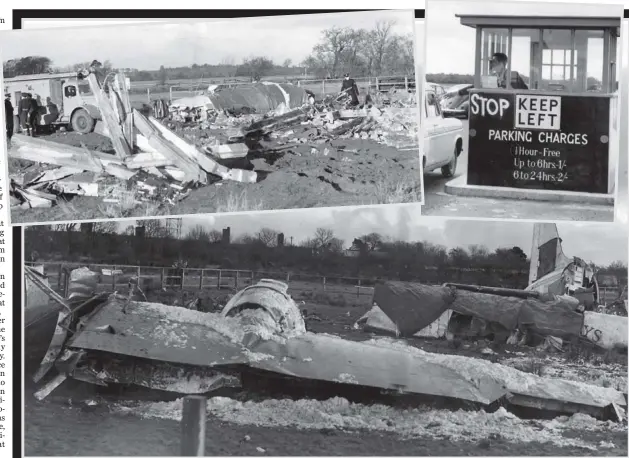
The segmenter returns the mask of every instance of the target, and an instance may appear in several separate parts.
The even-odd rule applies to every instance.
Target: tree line
[[[169,81],[181,79],[244,78],[252,81],[266,77],[283,77],[291,79],[301,76],[308,76],[318,78],[337,78],[348,72],[355,76],[379,76],[399,74],[412,74],[414,70],[414,42],[412,34],[402,35],[394,34],[395,21],[378,21],[373,28],[356,29],[348,27],[332,27],[323,31],[319,41],[302,61],[296,65],[290,58],[280,62],[276,62],[266,56],[252,56],[245,58],[238,64],[233,57],[227,57],[215,64],[194,64],[182,67],[167,67],[163,65],[154,70],[143,70],[133,69],[128,75],[132,81],[155,81],[164,84]],[[48,57],[35,55],[10,60],[3,62],[3,70],[5,78],[29,74],[74,71],[87,67],[91,61],[67,66],[55,66],[53,61]],[[110,60],[103,60],[103,71],[107,72],[114,68]]]
[[[345,241],[337,237],[330,228],[318,228],[305,240],[292,244],[289,237],[281,237],[279,232],[270,228],[263,228],[254,233],[240,235],[225,243],[222,231],[197,224],[179,237],[160,220],[149,220],[140,223],[145,229],[144,237],[135,235],[135,227],[131,225],[121,230],[115,222],[93,223],[88,229],[85,225],[67,224],[48,226],[30,226],[25,229],[25,259],[32,261],[82,262],[86,263],[153,266],[169,266],[184,260],[190,268],[213,268],[285,272],[295,274],[385,279],[434,283],[453,282],[517,288],[526,288],[528,280],[528,258],[520,247],[507,247],[490,250],[482,246],[456,247],[452,249],[422,241],[407,242],[390,240],[375,232],[362,235],[351,241]],[[627,265],[617,261],[609,266],[599,266],[602,272],[615,276],[621,285],[627,284]]]

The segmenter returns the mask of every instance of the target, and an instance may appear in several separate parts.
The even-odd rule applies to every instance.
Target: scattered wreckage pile
[[[402,340],[380,339],[358,342],[331,335],[307,332],[299,309],[287,292],[288,285],[274,280],[262,280],[234,294],[220,313],[206,313],[168,305],[135,300],[133,294],[78,295],[73,300],[50,297],[63,305],[49,349],[34,377],[36,382],[46,381],[35,396],[42,399],[69,377],[96,385],[131,384],[185,394],[213,392],[222,387],[257,390],[261,388],[292,392],[301,384],[310,387],[309,395],[324,397],[342,396],[351,399],[361,392],[370,400],[410,398],[432,405],[481,409],[492,412],[502,407],[529,415],[585,413],[602,420],[625,421],[627,405],[626,394],[614,389],[554,378],[543,377],[489,361],[462,356],[430,353],[408,345]],[[470,299],[473,294],[488,295],[449,287],[440,288],[398,283],[387,283],[376,287],[375,298],[392,321],[403,324],[404,334],[413,333],[440,316],[443,307],[465,307],[472,304],[487,312],[496,301],[483,305],[482,298]],[[524,309],[542,311],[539,301],[523,298],[507,298],[512,312],[518,303],[522,310],[509,319],[531,324],[537,329],[557,334],[557,326],[548,329],[546,311],[530,317]],[[91,272],[85,270],[73,280],[87,286]],[[424,300],[434,301],[428,312],[422,310]],[[549,312],[558,313],[572,322],[567,312]],[[27,279],[37,275],[27,268]],[[403,308],[407,318],[401,319]]]
[[[102,198],[103,202],[124,204],[132,208],[136,204],[149,201],[172,205],[189,195],[193,188],[227,180],[255,184],[259,178],[251,163],[240,161],[237,168],[230,167],[237,160],[245,158],[251,153],[263,155],[292,142],[322,144],[333,138],[354,138],[369,139],[385,144],[402,146],[417,145],[418,124],[415,115],[415,94],[384,96],[378,99],[387,106],[381,109],[371,105],[357,109],[342,109],[343,97],[332,96],[316,103],[311,93],[292,84],[260,83],[177,100],[170,104],[164,101],[153,103],[153,117],[131,107],[123,73],[116,74],[101,85],[93,73],[85,76],[95,96],[102,119],[96,123],[95,131],[111,139],[116,155],[90,150],[82,142],[80,147],[19,135],[13,137],[8,157],[35,162],[39,164],[11,177],[10,193],[13,205],[25,208],[54,206],[59,195],[82,195]],[[262,139],[279,139],[273,147]],[[302,127],[302,137],[295,133]]]

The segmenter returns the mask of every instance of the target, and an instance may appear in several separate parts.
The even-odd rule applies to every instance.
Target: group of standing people
[[[36,99],[29,93],[22,93],[17,108],[21,131],[30,136],[35,136],[39,110],[39,106]],[[15,111],[10,99],[10,94],[5,94],[5,113],[7,140],[10,141],[14,131],[14,119]]]

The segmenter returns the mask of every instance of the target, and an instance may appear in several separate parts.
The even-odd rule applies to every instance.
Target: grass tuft
[[[260,199],[250,198],[246,189],[239,191],[230,191],[225,201],[217,204],[216,211],[218,213],[232,212],[255,211],[263,210],[263,203]]]

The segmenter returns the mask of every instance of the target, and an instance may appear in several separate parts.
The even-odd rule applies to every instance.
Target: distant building
[[[283,233],[279,233],[277,236],[277,246],[279,247],[283,247],[285,242],[285,238]]]
[[[344,255],[348,257],[358,257],[360,254],[360,249],[359,249],[356,247],[353,246],[345,250],[344,251]]]
[[[229,245],[230,243],[230,227],[229,227],[222,229],[222,243],[226,245]]]

